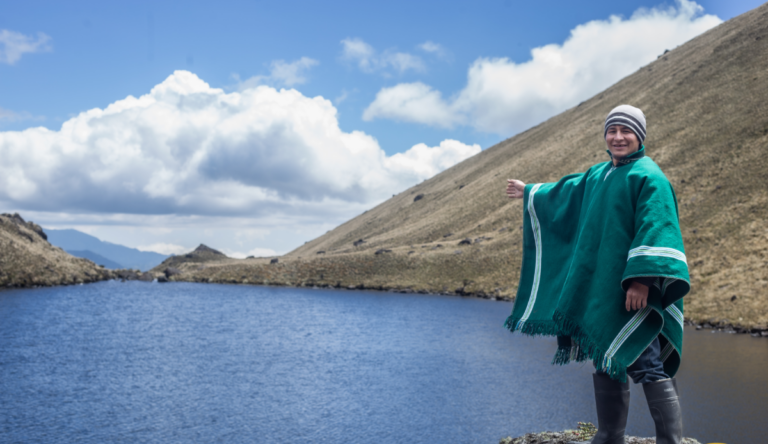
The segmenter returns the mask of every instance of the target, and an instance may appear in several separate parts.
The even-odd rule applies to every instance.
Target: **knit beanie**
[[[605,121],[604,138],[606,137],[608,129],[611,125],[622,125],[631,129],[636,135],[639,140],[640,144],[643,144],[646,134],[646,120],[642,111],[638,108],[628,105],[620,105],[613,109],[608,115]]]

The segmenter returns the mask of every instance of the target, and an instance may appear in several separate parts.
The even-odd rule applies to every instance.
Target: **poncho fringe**
[[[520,320],[510,315],[504,325],[512,332],[518,331],[527,336],[568,336],[574,344],[569,346],[559,345],[552,361],[552,365],[566,365],[572,362],[579,362],[592,361],[596,368],[601,368],[605,360],[606,352],[599,347],[589,336],[584,333],[577,323],[569,319],[562,313],[556,310],[554,314],[554,321],[544,322],[525,322],[523,326],[518,326]],[[626,382],[626,373],[627,367],[612,359],[609,365],[602,369],[614,379]]]

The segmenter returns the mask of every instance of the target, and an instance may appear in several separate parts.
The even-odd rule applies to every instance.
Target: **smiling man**
[[[682,438],[682,420],[676,383],[673,377],[680,365],[683,327],[683,297],[690,289],[687,265],[678,218],[677,202],[673,188],[661,170],[645,152],[646,120],[642,110],[629,105],[621,105],[609,112],[604,125],[604,137],[611,160],[595,165],[585,172],[569,175],[554,183],[528,184],[510,178],[506,191],[509,198],[524,198],[524,248],[520,282],[514,308],[506,323],[508,329],[531,335],[552,335],[558,337],[558,349],[552,363],[561,364],[591,360],[597,369],[593,377],[598,421],[598,432],[591,444],[624,444],[630,392],[626,376],[642,384],[656,428],[657,443],[680,443]]]

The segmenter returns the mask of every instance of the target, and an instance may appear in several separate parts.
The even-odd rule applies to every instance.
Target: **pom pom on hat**
[[[646,137],[646,120],[642,111],[638,108],[628,105],[620,105],[613,109],[606,117],[604,131],[604,139],[607,134],[608,128],[613,125],[622,125],[628,127],[635,133],[641,145]]]

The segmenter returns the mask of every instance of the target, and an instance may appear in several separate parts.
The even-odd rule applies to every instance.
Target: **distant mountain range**
[[[146,271],[161,263],[169,256],[153,252],[146,252],[101,240],[95,237],[73,229],[56,230],[52,229],[45,229],[50,244],[61,248],[74,256],[88,259],[99,265],[104,265],[105,268],[111,269],[128,268]]]
[[[100,255],[89,250],[65,250],[70,254],[76,257],[85,258],[90,260],[96,264],[101,265],[108,269],[113,269],[136,268],[134,267],[126,267],[101,255]]]

